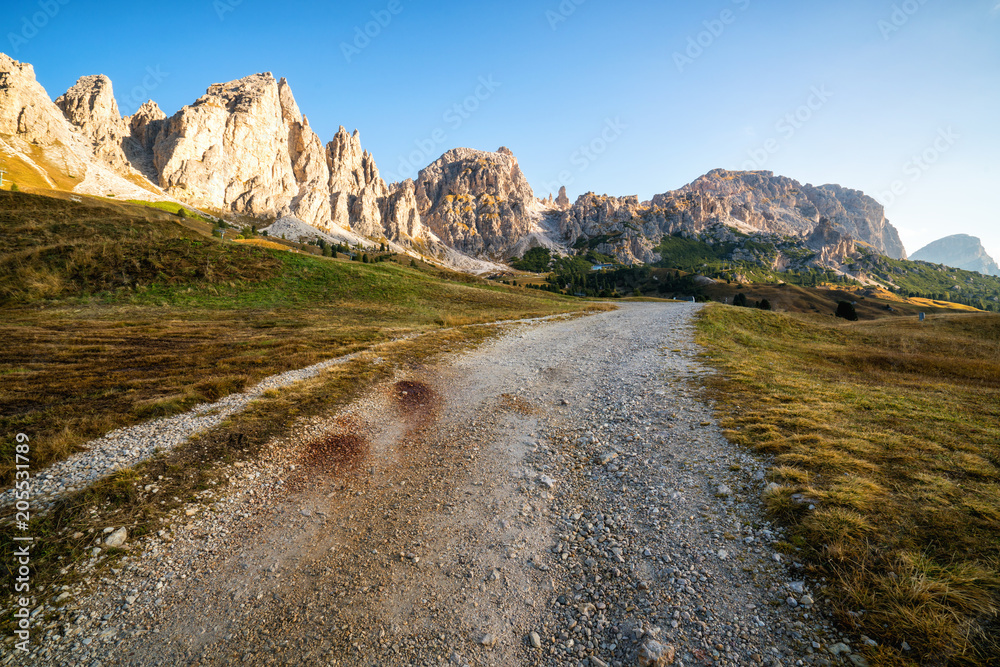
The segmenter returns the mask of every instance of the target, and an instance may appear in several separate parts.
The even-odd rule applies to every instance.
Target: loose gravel
[[[432,366],[414,366],[341,412],[311,419],[270,444],[260,461],[231,468],[227,487],[204,492],[152,537],[124,545],[132,551],[109,572],[100,553],[79,566],[80,584],[51,592],[38,609],[46,628],[27,664],[67,665],[284,664],[371,665],[633,665],[672,655],[677,665],[865,665],[865,660],[831,624],[822,581],[809,581],[760,506],[766,463],[726,442],[696,384],[707,372],[692,341],[696,304],[626,304],[621,310],[569,321],[516,325],[475,352],[453,356]]]

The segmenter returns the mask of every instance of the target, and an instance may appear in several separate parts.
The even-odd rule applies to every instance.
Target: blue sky
[[[203,94],[208,85],[267,70],[287,78],[304,113],[325,142],[342,126],[358,130],[386,178],[405,178],[457,145],[493,151],[503,144],[513,150],[539,196],[565,183],[572,198],[588,191],[645,198],[683,185],[712,168],[762,168],[812,184],[835,183],[862,190],[883,202],[910,252],[944,235],[962,232],[980,236],[993,256],[1000,259],[1000,0],[845,0],[835,3],[747,0],[696,2],[608,2],[604,0],[512,0],[480,3],[408,0],[357,0],[347,3],[185,0],[164,4],[75,0],[7,0],[0,23],[0,51],[33,64],[40,82],[54,99],[85,73],[111,76],[123,112],[152,97],[169,114]]]

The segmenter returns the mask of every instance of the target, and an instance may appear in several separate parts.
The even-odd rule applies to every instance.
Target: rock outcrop
[[[112,168],[124,173],[132,169],[131,164],[124,151],[123,145],[130,132],[128,125],[121,117],[113,92],[112,82],[104,75],[93,75],[80,78],[77,83],[55,101],[69,122],[80,130],[86,140],[90,142],[94,155]]]
[[[121,119],[109,79],[102,75],[84,77],[56,102],[67,120],[87,139],[94,156],[121,174],[144,176],[170,196],[201,208],[264,218],[292,216],[326,232],[340,228],[374,240],[386,239],[408,245],[421,241],[426,234],[415,205],[415,188],[412,182],[390,189],[380,176],[373,156],[361,147],[360,134],[341,128],[325,146],[301,112],[285,79],[277,80],[268,72],[221,84],[212,84],[201,98],[168,118],[153,101],[146,102],[130,117]]]
[[[979,238],[962,234],[957,234],[940,239],[920,249],[911,256],[911,260],[922,261],[977,272],[986,275],[1000,276],[1000,267],[997,263],[987,252]]]
[[[71,115],[79,120],[80,126],[71,123],[38,82],[31,65],[16,61],[0,52],[0,143],[6,159],[23,164],[33,182],[43,187],[104,195],[111,194],[128,197],[162,199],[160,195],[123,177],[122,172],[106,163],[128,166],[117,143],[123,127],[107,117],[118,112],[106,78],[97,77],[60,99]]]
[[[720,223],[747,233],[762,232],[808,239],[824,218],[830,222],[820,236],[837,231],[837,245],[846,237],[865,242],[890,257],[905,258],[905,251],[895,228],[885,219],[883,207],[862,193],[835,185],[811,186],[767,172],[734,172],[715,170],[680,189],[655,196],[651,201],[640,203],[637,197],[610,197],[587,193],[561,216],[560,229],[566,238],[604,239],[603,251],[627,262],[651,262],[657,259],[653,248],[662,236],[681,232],[695,235]],[[831,259],[846,250],[846,246],[827,250]]]
[[[445,243],[465,253],[492,258],[505,258],[520,238],[531,232],[537,217],[535,199],[531,188],[520,169],[517,159],[509,149],[503,147],[494,153],[462,148],[451,150],[420,172],[416,187],[416,201],[421,217],[430,230]]]
[[[819,254],[819,265],[830,266],[842,264],[847,258],[855,254],[857,249],[854,239],[848,234],[843,231],[827,218],[822,218],[806,239],[806,246]]]
[[[561,185],[558,195],[555,200],[555,205],[563,210],[567,209],[572,205],[568,197],[566,187]]]

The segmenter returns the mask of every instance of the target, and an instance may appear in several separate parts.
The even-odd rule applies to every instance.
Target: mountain
[[[501,147],[496,153],[456,147],[420,171],[416,181],[388,184],[381,178],[374,157],[362,147],[360,135],[342,128],[325,145],[299,109],[288,82],[267,72],[209,86],[205,94],[169,117],[151,100],[123,119],[116,102],[111,81],[104,75],[86,75],[52,103],[29,66],[0,53],[0,145],[14,180],[38,187],[147,200],[171,199],[215,214],[270,223],[280,219],[301,222],[335,238],[365,243],[389,241],[397,249],[476,271],[498,268],[480,260],[505,261],[539,245],[563,254],[585,246],[627,264],[661,262],[659,247],[665,236],[726,239],[734,231],[754,239],[754,235],[787,250],[770,257],[773,271],[808,253],[810,264],[839,270],[860,244],[892,258],[906,258],[904,247],[879,203],[862,193],[836,185],[813,186],[767,172],[712,171],[680,189],[656,195],[651,201],[587,193],[571,204],[564,187],[557,198],[536,199],[512,151]]]
[[[513,153],[504,146],[495,153],[462,148],[451,150],[420,172],[416,186],[416,200],[421,217],[434,233],[446,243],[465,253],[502,259],[506,259],[511,249],[519,240],[532,231],[539,216],[533,191],[525,178]]]
[[[662,236],[677,234],[698,234],[715,226],[724,225],[745,233],[760,232],[815,239],[814,233],[822,220],[827,220],[831,230],[838,231],[838,244],[844,235],[872,246],[883,254],[900,260],[907,256],[897,231],[885,217],[883,207],[863,193],[836,185],[811,186],[766,171],[736,172],[717,169],[678,190],[656,195],[651,201],[640,203],[637,197],[612,197],[591,193],[581,196],[572,207],[561,214],[559,226],[563,236],[572,239],[606,239],[597,250],[627,261],[650,263],[658,260],[655,248]]]
[[[132,116],[121,118],[109,77],[102,75],[85,76],[54,102],[36,81],[32,67],[0,54],[0,149],[17,168],[10,178],[38,186],[89,194],[149,200],[171,199],[218,214],[248,216],[262,220],[292,217],[337,237],[388,242],[442,258],[455,256],[422,223],[416,207],[416,185],[411,181],[389,185],[381,178],[373,156],[362,148],[359,132],[349,133],[342,127],[325,146],[299,110],[287,81],[262,73],[209,87],[204,95],[168,118],[152,100],[142,105]]]
[[[99,150],[105,153],[104,138],[117,132],[117,126],[100,133],[96,128],[82,129],[68,120],[37,81],[31,64],[17,62],[0,52],[0,149],[9,178],[27,185],[99,195],[111,193],[131,198],[157,200],[164,198],[157,188],[137,174],[120,174],[110,163],[114,163],[113,149],[106,160],[95,159],[95,139],[99,144]],[[94,104],[102,107],[107,100],[95,90]]]
[[[988,275],[1000,276],[1000,267],[984,248],[979,238],[962,234],[957,234],[940,239],[922,248],[913,254],[910,259],[953,267]]]

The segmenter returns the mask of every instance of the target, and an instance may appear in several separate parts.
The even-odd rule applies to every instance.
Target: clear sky
[[[342,126],[358,130],[388,181],[411,175],[452,147],[511,148],[540,197],[564,183],[572,198],[588,191],[648,197],[684,185],[712,168],[763,168],[810,184],[835,183],[865,191],[883,202],[910,252],[942,236],[963,232],[981,237],[990,253],[1000,260],[1000,0],[843,0],[823,3],[782,0],[714,0],[705,2],[574,0],[475,2],[411,0],[354,0],[347,2],[236,0],[178,0],[167,4],[114,0],[6,0],[0,21],[0,51],[34,65],[39,80],[54,99],[83,75],[103,73],[111,77],[123,113],[152,97],[168,115],[199,97],[210,84],[265,71],[287,78],[301,108],[325,142]]]

